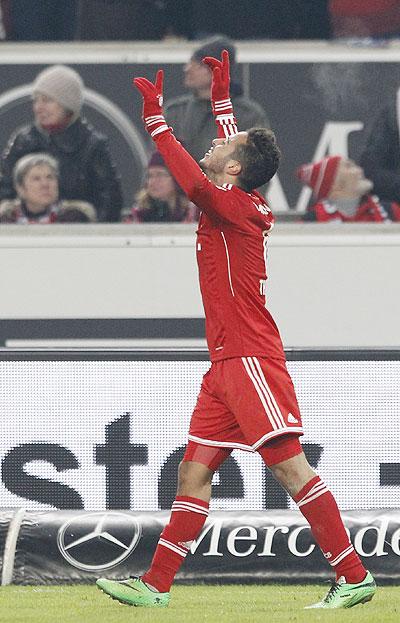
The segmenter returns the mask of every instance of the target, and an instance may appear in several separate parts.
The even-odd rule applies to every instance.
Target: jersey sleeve
[[[235,118],[232,104],[230,98],[229,99],[213,102],[212,103],[212,107],[214,118],[217,128],[217,138],[227,138],[238,133],[237,123]]]

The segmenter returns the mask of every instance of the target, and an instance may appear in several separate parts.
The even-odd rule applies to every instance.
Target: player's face
[[[373,185],[372,181],[366,178],[365,177],[363,169],[350,159],[342,159],[339,163],[334,183],[330,192],[336,191],[346,195],[352,196],[356,195],[360,196],[370,191]]]
[[[209,89],[211,86],[211,80],[212,78],[210,69],[205,64],[192,59],[185,65],[184,70],[184,83],[186,87],[194,91],[203,91]]]
[[[18,195],[25,203],[30,211],[36,213],[40,213],[58,200],[58,180],[54,170],[45,164],[40,164],[32,167],[26,174],[21,185],[17,187]]]
[[[155,199],[166,201],[173,197],[176,193],[176,189],[174,181],[167,169],[161,166],[153,166],[149,168],[147,178],[147,189],[150,196]]]
[[[69,115],[61,105],[53,99],[43,94],[37,93],[33,99],[33,110],[36,122],[41,126],[54,126],[63,124]]]
[[[244,144],[247,140],[247,132],[238,132],[240,133],[227,138],[217,138],[213,140],[211,148],[200,161],[201,167],[206,171],[211,171],[215,173],[222,173],[226,164],[232,157],[238,144]]]

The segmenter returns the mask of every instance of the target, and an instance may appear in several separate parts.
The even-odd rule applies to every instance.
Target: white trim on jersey
[[[227,265],[228,275],[231,292],[233,297],[235,297],[235,293],[233,288],[232,281],[230,265],[230,259],[229,252],[225,236],[223,232],[221,230],[221,234],[225,247],[226,254],[227,260]]]
[[[269,230],[265,230],[262,232],[263,240],[263,255],[265,270],[265,281],[267,278],[267,255],[268,251],[267,244],[268,240],[267,239]],[[267,305],[267,297],[266,286],[265,289],[264,295],[265,299],[265,308]]]
[[[332,560],[328,559],[328,561],[331,566],[335,566],[340,562],[346,557],[354,551],[354,547],[350,544],[349,546],[333,559]]]
[[[232,103],[230,98],[227,99],[221,100],[219,100],[214,102],[214,110],[218,112],[221,110],[232,109]]]
[[[164,539],[160,538],[158,542],[158,544],[163,546],[169,549],[175,553],[180,555],[181,557],[185,558],[189,550],[186,550]]]
[[[226,138],[229,138],[238,134],[237,126],[235,122],[235,118],[233,114],[224,114],[226,115],[221,114],[216,116],[215,121],[222,129]]]

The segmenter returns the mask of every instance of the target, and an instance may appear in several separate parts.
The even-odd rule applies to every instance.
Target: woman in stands
[[[59,201],[59,170],[57,161],[46,153],[35,153],[24,156],[16,163],[13,173],[14,188],[17,194],[17,199],[5,199],[0,204],[0,223],[7,223],[22,224],[37,223],[46,224],[60,222],[94,222],[96,218],[96,213],[92,205],[83,201]]]
[[[144,187],[140,190],[137,196],[137,202],[125,218],[123,222],[196,222],[198,219],[198,210],[189,200],[177,184],[167,168],[161,154],[156,151],[152,155],[149,161],[146,179]]]

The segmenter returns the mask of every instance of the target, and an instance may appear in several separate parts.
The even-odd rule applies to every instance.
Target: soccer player
[[[371,600],[376,589],[373,577],[364,567],[348,538],[335,501],[327,486],[311,468],[302,450],[299,438],[303,433],[300,413],[292,381],[286,369],[284,351],[277,327],[265,304],[267,238],[273,226],[273,216],[263,197],[254,190],[270,180],[278,168],[280,155],[273,132],[264,128],[255,128],[238,133],[229,94],[229,56],[224,50],[221,61],[208,56],[203,60],[212,70],[212,106],[218,130],[218,137],[198,165],[174,137],[163,116],[162,107],[163,71],[158,71],[155,84],[144,78],[136,78],[134,82],[144,98],[143,115],[145,124],[172,174],[192,201],[202,210],[196,244],[200,283],[206,319],[207,339],[212,365],[204,377],[190,426],[189,441],[179,472],[177,496],[172,506],[170,521],[161,534],[150,568],[142,577],[118,581],[100,579],[96,582],[100,589],[122,603],[139,606],[167,606],[170,598],[170,587],[194,540],[198,537],[207,517],[213,476],[234,448],[258,452],[275,477],[295,501],[310,525],[314,537],[325,557],[336,572],[336,581],[323,601],[308,607],[329,608],[346,608]]]

